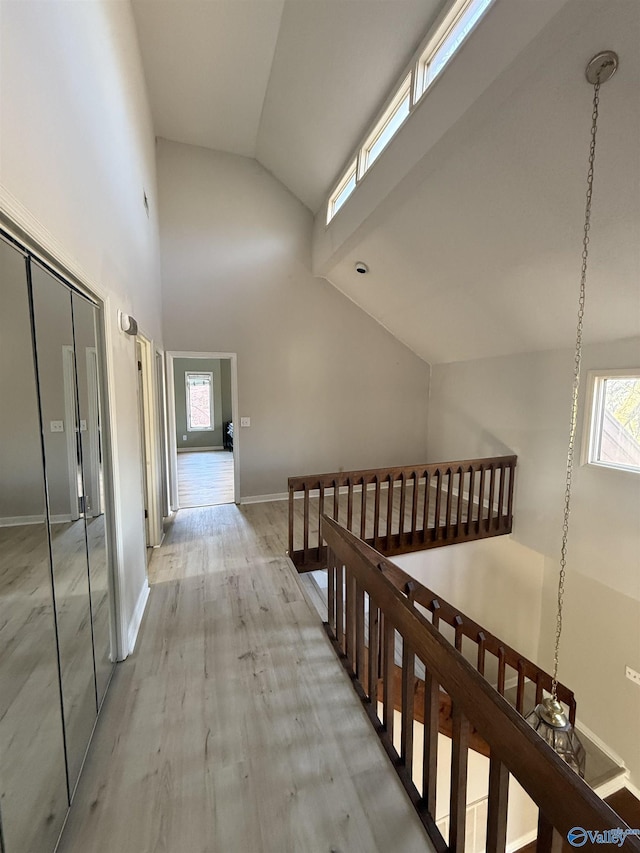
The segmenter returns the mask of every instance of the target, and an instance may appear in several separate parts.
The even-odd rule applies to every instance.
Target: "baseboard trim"
[[[46,521],[46,516],[42,514],[40,515],[31,515],[8,517],[0,517],[0,527],[5,527],[24,526],[41,524]],[[70,514],[58,514],[51,516],[51,524],[69,523],[74,520]]]
[[[279,493],[260,495],[242,497],[236,502],[242,505],[278,501],[283,501],[288,500],[288,493]],[[300,497],[302,497],[301,493]]]
[[[223,451],[225,446],[221,445],[212,446],[184,447],[177,448],[177,453],[192,452]]]
[[[146,581],[141,591],[129,624],[127,635],[127,656],[133,653],[137,639],[140,627],[150,592],[150,587]]]

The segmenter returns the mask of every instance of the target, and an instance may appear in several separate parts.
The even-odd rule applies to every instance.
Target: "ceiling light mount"
[[[617,70],[619,63],[618,55],[613,50],[606,50],[595,55],[588,63],[585,72],[586,78],[591,85],[595,85],[598,81],[601,84],[610,79]]]

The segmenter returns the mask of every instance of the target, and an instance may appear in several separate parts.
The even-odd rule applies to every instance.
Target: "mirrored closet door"
[[[74,792],[97,717],[113,669],[111,592],[105,512],[106,508],[98,307],[24,252],[0,239],[0,283],[4,305],[0,318],[0,479],[0,850],[4,853],[53,850]]]

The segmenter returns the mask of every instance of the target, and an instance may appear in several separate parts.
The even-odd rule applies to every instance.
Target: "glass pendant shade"
[[[533,711],[526,717],[527,721],[559,756],[576,772],[584,779],[586,755],[584,747],[570,722],[568,721],[561,705],[558,701],[552,698],[547,698],[537,705]]]

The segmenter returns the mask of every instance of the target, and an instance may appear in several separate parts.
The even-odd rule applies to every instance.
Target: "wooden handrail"
[[[535,684],[535,704],[543,699],[543,691],[551,692],[552,676],[487,630],[392,562],[379,557],[378,567],[395,587],[404,594],[415,604],[422,606],[432,614],[432,624],[437,627],[444,623],[453,628],[455,633],[455,646],[460,652],[464,635],[477,646],[476,668],[481,675],[485,675],[487,655],[493,655],[497,661],[498,673],[496,689],[504,696],[506,684],[505,672],[507,667],[512,668],[517,676],[515,708],[520,714],[525,715],[525,692],[526,680]],[[574,693],[564,685],[558,682],[557,691],[559,700],[567,706],[570,723],[575,724],[576,704]]]
[[[472,726],[489,745],[490,759],[487,831],[488,853],[505,853],[508,801],[508,774],[512,774],[540,809],[538,852],[559,849],[560,839],[576,826],[590,831],[629,830],[627,826],[541,738],[438,631],[386,575],[386,564],[375,550],[325,515],[320,524],[329,549],[329,632],[370,717],[438,852],[463,853],[466,812],[466,772],[470,730]],[[450,835],[447,844],[435,824],[435,797],[437,746],[437,715],[434,710],[440,686],[452,697],[453,715],[450,805]],[[415,655],[424,663],[426,675],[423,781],[419,790],[413,782],[411,770],[413,711],[406,683],[412,678]],[[394,656],[396,631],[403,639],[403,693],[401,753],[393,745],[394,707],[387,687]],[[628,835],[624,849],[640,853],[640,838]],[[382,721],[378,715],[378,672],[383,680]],[[369,644],[364,639],[364,610],[367,598],[369,610]],[[366,655],[368,678],[362,681]]]
[[[512,528],[514,478],[517,456],[507,456],[400,467],[393,467],[290,477],[288,481],[289,501],[289,555],[300,572],[326,567],[327,548],[320,531],[320,519],[325,513],[387,556],[510,533]]]

